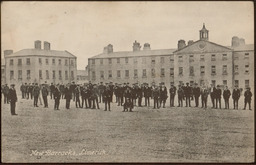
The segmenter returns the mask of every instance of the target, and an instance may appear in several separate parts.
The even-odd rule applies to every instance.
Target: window
[[[227,60],[227,54],[223,54],[222,59],[223,60]]]
[[[249,80],[245,80],[245,88],[248,88],[249,86]]]
[[[42,79],[42,70],[39,70],[39,79]]]
[[[102,66],[103,62],[103,59],[100,59],[100,63]]]
[[[27,79],[29,80],[31,78],[30,75],[30,70],[27,70]]]
[[[217,55],[213,54],[211,56],[211,61],[216,61],[216,56]]]
[[[30,58],[27,58],[26,60],[26,64],[29,65],[30,65]]]
[[[155,64],[155,57],[151,57],[151,64]]]
[[[49,60],[47,59],[45,59],[46,66],[47,65],[49,64]]]
[[[129,76],[129,70],[125,70],[125,77],[128,78]]]
[[[12,59],[10,59],[10,66],[13,66],[14,60]]]
[[[245,54],[244,58],[247,59],[249,59],[249,53],[245,53]]]
[[[238,86],[239,88],[239,80],[235,80],[235,86]]]
[[[75,61],[71,60],[71,66],[74,66],[74,62]],[[95,60],[93,58],[94,63],[95,65]]]
[[[174,68],[170,68],[170,77],[173,77],[174,75]]]
[[[96,78],[96,76],[95,71],[92,71],[92,79],[95,80]],[[71,73],[72,73],[72,72],[71,71]]]
[[[134,77],[137,78],[138,76],[138,70],[136,68],[134,71]]]
[[[120,58],[117,58],[117,63],[120,64]]]
[[[65,64],[67,67],[68,63],[68,60],[66,58],[65,60]]]
[[[212,80],[211,83],[212,84],[215,86],[216,84],[216,80]]]
[[[189,74],[190,76],[194,76],[194,67],[192,66],[190,66],[189,70],[190,70]]]
[[[200,61],[205,61],[204,55],[200,55]]]
[[[46,79],[49,79],[49,72],[50,71],[46,70]]]
[[[52,65],[55,65],[55,59],[52,59]]]
[[[237,69],[239,69],[238,65],[235,65],[234,68],[234,74],[238,75],[239,74],[239,70]]]
[[[174,60],[174,56],[172,54],[170,57],[170,62],[173,62]]]
[[[178,57],[178,62],[182,62],[183,61],[183,57],[184,56],[180,55]]]
[[[100,71],[100,78],[104,79],[104,71]]]
[[[154,77],[155,77],[155,69],[153,67],[151,70],[151,76]]]
[[[121,71],[119,70],[117,70],[117,78],[120,78],[121,76]]]
[[[40,65],[41,63],[42,65],[42,59],[40,58],[38,60]]]
[[[211,73],[212,75],[216,75],[216,66],[211,66]]]
[[[108,59],[108,63],[111,64],[112,64],[112,59]]]
[[[237,60],[239,59],[239,55],[238,54],[234,54],[234,59]]]
[[[227,80],[223,80],[223,85],[226,86],[227,86]]]
[[[61,59],[57,60],[59,61],[59,65],[61,65]]]
[[[245,65],[245,74],[249,74],[249,65]]]
[[[10,72],[10,80],[14,79],[14,71],[12,69]]]
[[[227,65],[223,65],[223,75],[227,75]]]
[[[63,71],[59,70],[59,80],[62,80],[62,72]]]
[[[71,71],[71,79],[74,80],[74,71]],[[96,77],[95,72],[93,70],[94,74],[94,77]]]
[[[161,57],[160,60],[161,63],[164,63],[165,59],[164,57]]]
[[[194,55],[190,55],[189,58],[189,62],[194,62]]]
[[[135,57],[134,60],[134,64],[137,64],[138,62],[137,57]]]
[[[91,59],[91,64],[94,65],[95,63],[95,59]],[[72,64],[72,61],[71,62]]]
[[[182,76],[183,74],[183,67],[179,67],[179,75]]]
[[[52,79],[55,79],[55,71],[52,71]]]
[[[109,70],[108,73],[108,78],[112,78],[112,70]]]
[[[161,77],[165,77],[165,72],[164,68],[161,68]]]
[[[22,70],[18,70],[18,79],[21,80],[22,80]]]
[[[205,75],[205,66],[200,66],[200,73],[201,75]]]
[[[125,63],[128,64],[128,58],[126,56],[125,61]]]
[[[18,59],[18,65],[21,66],[22,64],[22,59]]]
[[[65,71],[65,80],[68,80],[68,71]]]
[[[146,64],[146,57],[143,57],[142,60],[142,64]]]
[[[142,77],[145,78],[147,77],[146,69],[143,69]]]

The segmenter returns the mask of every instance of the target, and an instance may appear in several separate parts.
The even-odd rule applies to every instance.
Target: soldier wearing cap
[[[50,88],[50,92],[51,100],[53,98],[53,94],[55,90],[55,87],[53,83],[51,83]]]
[[[152,91],[152,97],[154,100],[154,109],[159,108],[159,94],[160,96],[159,88],[155,85],[154,84]]]
[[[92,109],[96,109],[96,105],[98,110],[99,109],[98,96],[99,94],[98,89],[96,83],[95,85],[94,83],[93,88],[91,91],[91,95],[92,105]]]
[[[80,100],[81,90],[80,92],[80,87],[77,83],[75,90],[75,100],[76,108],[81,108]]]
[[[111,98],[112,94],[111,96],[111,91],[109,86],[106,86],[105,90],[103,92],[103,96],[105,104],[105,110],[103,111],[105,111],[109,110],[110,112],[110,106]]]
[[[22,99],[26,98],[25,97],[25,85],[22,83],[21,87],[20,85],[20,90],[22,94]]]
[[[17,115],[15,111],[16,102],[18,101],[16,91],[14,87],[16,85],[12,84],[11,83],[11,88],[9,90],[8,96],[10,104],[11,114],[12,115]]]
[[[250,87],[248,87],[246,91],[244,93],[244,109],[242,110],[246,110],[246,108],[247,102],[249,105],[249,110],[253,110],[251,108],[251,102],[252,92],[250,91]]]
[[[225,103],[225,109],[229,109],[229,100],[231,93],[229,89],[228,90],[228,86],[226,86],[223,92],[223,96]]]
[[[111,102],[113,102],[113,98],[114,88],[113,82],[110,82],[109,86],[111,93]]]
[[[199,105],[200,89],[200,86],[199,88],[197,83],[195,83],[195,87],[193,89],[193,94],[195,98],[195,107],[198,107]]]
[[[238,109],[238,103],[240,96],[240,90],[239,90],[237,85],[236,85],[234,90],[233,88],[232,97],[233,99],[234,109]]]
[[[209,92],[205,86],[206,85],[204,85],[201,90],[201,96],[202,108],[205,108],[206,110],[207,106],[207,101]]]
[[[170,107],[174,107],[174,100],[176,93],[176,88],[172,83],[171,86],[169,90],[170,98]]]
[[[48,108],[48,102],[47,98],[48,94],[48,91],[45,84],[41,84],[43,85],[42,88],[42,95],[44,103],[44,108]]]
[[[102,99],[103,101],[102,97],[102,94],[105,88],[105,85],[104,87],[103,82],[100,82],[100,85],[98,86],[99,92],[99,103],[103,102]]]
[[[38,104],[37,106],[38,102],[39,95],[40,93],[40,89],[37,83],[35,83],[35,85],[33,89],[34,101],[34,107],[38,107]]]
[[[70,109],[70,101],[72,98],[72,91],[70,83],[68,83],[65,89],[64,95],[65,94],[64,98],[66,99],[66,109]]]
[[[122,106],[123,102],[123,89],[122,84],[118,84],[116,88],[116,94],[118,106]]]
[[[163,102],[163,108],[165,108],[165,104],[168,97],[167,90],[167,88],[166,88],[164,83],[162,81],[159,91],[159,99],[160,103],[159,106],[160,108]]]
[[[215,108],[216,92],[216,89],[215,84],[211,84],[210,93],[210,95],[212,103],[212,108]]]
[[[3,89],[4,99],[4,104],[8,104],[9,102],[8,95],[9,97],[9,88],[7,84],[6,83]]]
[[[142,104],[141,106],[142,102],[143,92],[141,86],[139,85],[137,85],[137,91],[138,105],[140,107],[142,107]]]
[[[189,107],[187,106],[191,107],[191,100],[190,102],[191,94],[192,94],[191,91],[191,86],[190,88],[189,83],[187,83],[185,84],[188,86],[184,87],[184,93],[186,100],[186,107]]]
[[[59,110],[59,106],[60,102],[61,93],[59,89],[59,86],[57,85],[56,84],[55,89],[53,93],[54,101],[55,101],[54,105],[54,109],[57,110]]]
[[[183,101],[184,95],[184,91],[181,85],[179,85],[178,88],[177,92],[178,96],[178,107],[183,107]]]
[[[82,90],[81,89],[82,102],[82,106],[83,108],[85,103],[85,108],[88,108],[88,104],[87,104],[89,100],[90,95],[91,95],[87,85],[86,84]]]
[[[137,89],[136,84],[133,84],[132,89],[131,87],[132,101],[133,105],[136,106],[137,93]]]
[[[215,92],[216,92],[215,99],[216,97],[216,104],[215,108],[217,109],[218,108],[218,104],[219,102],[219,107],[221,110],[221,94],[222,92],[220,88],[220,85],[217,85],[217,88]]]
[[[146,84],[145,82],[145,87],[143,88],[143,92],[145,99],[145,106],[150,106],[150,98],[152,95],[152,88],[149,87],[147,82]]]

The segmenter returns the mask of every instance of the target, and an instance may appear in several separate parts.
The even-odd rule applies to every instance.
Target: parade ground
[[[17,116],[11,116],[9,104],[3,104],[3,99],[1,106],[2,158],[2,162],[254,162],[254,105],[252,111],[248,110],[242,110],[243,102],[241,98],[240,110],[233,110],[232,100],[230,100],[230,109],[211,109],[211,103],[208,109],[183,107],[183,108],[174,107],[170,108],[168,102],[166,108],[154,109],[146,107],[135,107],[133,112],[122,112],[122,107],[117,106],[116,103],[111,104],[112,111],[104,111],[104,104],[100,103],[100,109],[93,109],[75,108],[75,102],[71,101],[71,109],[65,109],[65,100],[61,98],[59,111],[53,110],[53,100],[48,99],[49,103],[49,108],[44,108],[42,104],[35,108],[31,99],[28,100],[19,98],[16,110]],[[153,102],[151,99],[151,106]]]

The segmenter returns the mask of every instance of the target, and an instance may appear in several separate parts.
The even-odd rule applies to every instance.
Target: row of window
[[[249,85],[249,80],[245,80],[245,88],[249,87],[250,83]],[[234,82],[234,86],[235,85],[239,86],[239,80],[235,80]],[[204,85],[205,83],[205,81],[204,80],[200,80],[200,86]],[[224,80],[222,81],[224,86],[227,86],[227,80]],[[212,84],[216,85],[216,80],[212,80],[211,83]],[[184,81],[179,81],[179,84],[182,84],[183,82]],[[190,84],[193,84],[194,82],[195,81],[190,81]]]
[[[26,58],[26,65],[30,65],[31,61],[30,63],[30,58]],[[9,65],[12,66],[14,65],[14,59],[10,59],[10,61]],[[22,59],[18,59],[18,65],[21,66],[22,64]],[[49,59],[45,59],[45,64],[48,65],[49,65]],[[61,65],[62,63],[62,59],[58,59],[58,64]],[[70,60],[70,65],[73,66],[74,66],[74,61],[72,60]],[[42,64],[42,58],[39,58],[38,60],[39,64]],[[55,59],[52,59],[52,65],[55,65]],[[69,60],[65,59],[65,65],[68,65],[68,61]]]
[[[26,71],[26,76],[28,80],[31,79],[31,71],[29,70]],[[21,80],[22,80],[22,70],[18,70],[18,79]],[[46,70],[45,73],[45,79],[50,79],[49,76],[50,78],[49,74],[49,70]],[[10,72],[10,80],[14,79],[14,72],[12,69]],[[39,70],[39,79],[43,79],[43,75],[42,70]],[[56,79],[56,71],[52,71],[52,79]],[[61,70],[57,73],[59,73],[58,78],[59,76],[59,80],[62,80],[62,72]],[[72,71],[71,70],[70,75],[70,76],[73,81],[74,77],[74,72]],[[68,80],[68,71],[65,71],[65,80]]]
[[[194,55],[189,55],[189,62],[194,62]],[[183,55],[179,55],[178,58],[178,62],[183,62]],[[211,56],[211,61],[216,61],[216,56],[217,55],[213,54]],[[222,59],[223,61],[227,60],[227,54],[222,54]],[[200,55],[200,61],[205,61],[205,55]]]

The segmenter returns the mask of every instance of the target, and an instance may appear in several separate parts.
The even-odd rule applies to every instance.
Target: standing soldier
[[[143,91],[145,99],[145,106],[150,106],[150,98],[152,95],[152,91],[150,87],[149,88],[148,83],[145,83],[144,91]]]
[[[239,90],[237,85],[236,85],[234,90],[233,88],[233,92],[232,95],[233,101],[234,109],[238,109],[238,101],[240,97],[240,90]]]
[[[205,109],[207,108],[207,103],[208,93],[209,93],[205,86],[203,86],[201,92],[201,96],[202,108],[206,108]]]
[[[99,103],[103,102],[102,99],[103,101],[102,97],[102,94],[104,90],[104,87],[103,82],[100,82],[100,85],[98,86],[99,92]]]
[[[52,99],[54,91],[55,91],[55,85],[54,87],[53,83],[51,83],[50,88],[50,93],[51,99]]]
[[[42,90],[42,95],[44,103],[44,108],[48,108],[48,102],[47,98],[48,94],[48,90],[45,85],[46,84],[41,84],[43,85]]]
[[[80,99],[80,87],[77,83],[77,85],[75,89],[75,100],[76,108],[81,108]]]
[[[110,82],[109,86],[111,93],[111,102],[113,102],[113,98],[114,86],[112,82]]]
[[[75,82],[72,82],[72,84],[70,86],[72,93],[72,97],[74,102],[75,100],[75,95],[76,97],[75,92],[76,85]]]
[[[108,108],[110,112],[110,106],[111,98],[112,96],[111,91],[109,86],[106,86],[106,88],[103,92],[103,94],[102,94],[104,99],[105,105],[105,110],[103,111],[107,111]]]
[[[131,90],[132,98],[132,102],[135,107],[136,105],[137,93],[137,89],[136,84],[133,84],[133,86]]]
[[[215,92],[216,92],[215,99],[216,97],[216,108],[215,106],[216,110],[218,108],[218,104],[219,102],[219,107],[221,110],[221,94],[222,92],[219,85],[217,85],[217,88]]]
[[[99,108],[98,97],[99,93],[98,95],[98,89],[96,84],[94,84],[93,87],[91,94],[91,97],[93,105],[92,104],[92,109],[96,109],[96,105],[98,110]]]
[[[187,108],[189,104],[189,107],[191,107],[191,103],[190,105],[191,101],[190,103],[191,93],[191,86],[190,88],[189,83],[186,83],[186,85],[188,86],[184,87],[184,92],[186,100],[186,106]]]
[[[34,101],[34,107],[38,107],[38,104],[37,106],[38,102],[38,98],[40,93],[40,89],[37,83],[35,83],[35,85],[33,89]]]
[[[63,83],[60,85],[61,99],[63,99],[64,98],[65,88],[64,84]]]
[[[159,99],[159,91],[158,87],[154,85],[152,91],[152,96],[154,100],[154,108],[153,109],[159,108],[159,103],[158,105]]]
[[[141,103],[142,103],[143,92],[142,91],[142,87],[138,86],[137,92],[138,102],[138,106],[141,107],[142,107]]]
[[[25,95],[25,87],[23,83],[22,84],[20,87],[20,90],[22,94],[22,99],[24,99]]]
[[[165,104],[168,97],[167,93],[167,89],[164,84],[165,83],[161,83],[161,85],[159,91],[159,98],[160,102],[159,107],[160,109],[162,102],[163,104],[163,108],[165,108]]]
[[[227,86],[226,86],[223,92],[223,96],[225,103],[225,109],[229,109],[229,100],[231,93]]]
[[[66,88],[65,89],[65,97],[64,97],[66,100],[66,109],[70,109],[70,102],[72,98],[72,91],[70,87],[70,83],[68,83]]]
[[[88,100],[90,96],[89,90],[87,85],[85,86],[84,87],[82,91],[81,89],[82,101],[82,107],[83,107],[85,103],[85,108],[88,108],[88,103],[87,105],[88,101]]]
[[[27,95],[27,99],[29,99],[30,89],[31,84],[30,82],[27,86],[26,91]]]
[[[9,88],[7,84],[6,83],[3,89],[4,99],[4,104],[9,104],[9,97],[8,99],[9,95]],[[15,90],[15,92],[16,92],[16,91]]]
[[[172,84],[171,83],[171,88],[169,89],[170,99],[170,107],[174,107],[174,100],[176,93],[176,87]]]
[[[117,93],[118,85],[116,82],[113,88],[113,91],[116,98],[115,102],[117,103],[118,99]]]
[[[32,100],[34,96],[33,90],[35,86],[33,82],[32,85],[30,87],[30,94]]]
[[[177,92],[178,94],[178,107],[183,107],[183,101],[184,95],[184,91],[181,85],[177,86],[179,87]]]
[[[116,89],[116,94],[118,101],[117,99],[118,103],[118,106],[121,106],[122,104],[122,97],[123,93],[122,92],[122,88],[121,84],[118,84],[118,85]]]
[[[200,87],[196,86],[199,84],[195,83],[195,87],[193,89],[193,94],[195,98],[195,107],[198,107],[199,105],[199,100],[200,94],[201,90],[200,92]]]
[[[215,108],[215,104],[216,94],[216,88],[214,84],[211,84],[210,93],[210,95],[212,103],[212,108]]]
[[[250,91],[250,87],[248,87],[244,94],[244,109],[242,110],[246,110],[246,108],[247,102],[249,105],[249,110],[253,110],[251,108],[251,102],[252,92]]]
[[[15,112],[16,101],[17,102],[18,101],[16,91],[14,87],[16,85],[12,84],[11,83],[11,88],[9,89],[8,96],[10,103],[11,115],[17,115]]]
[[[27,87],[28,89],[28,86],[26,82],[24,85],[24,98],[25,100],[28,96],[28,92],[26,91],[28,91]]]
[[[60,102],[61,93],[59,89],[59,86],[56,86],[54,91],[53,94],[55,102],[54,104],[54,108],[55,110],[59,110],[59,106]]]

